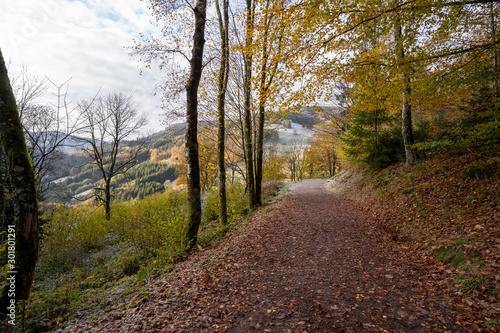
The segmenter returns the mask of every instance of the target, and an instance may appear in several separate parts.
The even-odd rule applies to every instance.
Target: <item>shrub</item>
[[[95,209],[88,207],[71,208],[65,207],[56,207],[49,215],[42,229],[41,253],[46,257],[48,261],[61,264],[74,264],[82,261],[84,253],[99,248],[102,244],[107,232],[103,222],[104,220],[104,214],[102,209]]]
[[[248,212],[246,195],[244,193],[244,185],[239,183],[233,183],[228,186],[226,190],[227,202],[227,211],[228,219],[237,219]],[[217,220],[219,215],[219,204],[218,189],[209,190],[204,197],[202,208],[202,222],[205,224],[211,221]]]
[[[488,160],[481,162],[477,164],[471,165],[462,171],[461,176],[464,178],[483,178],[494,177],[500,174],[500,158],[492,158]]]
[[[114,273],[119,277],[126,276],[130,276],[134,275],[140,270],[143,259],[138,253],[127,249],[126,251],[122,251],[117,257],[116,261],[113,266],[114,266]]]
[[[265,200],[278,192],[280,188],[280,184],[276,181],[274,180],[270,180],[272,181],[268,181],[262,184],[262,196],[263,200]]]
[[[205,224],[211,221],[217,220],[219,215],[219,193],[218,189],[212,189],[205,193],[203,198],[202,209],[202,224]],[[228,194],[227,197],[231,197]],[[228,191],[225,193],[229,194]]]
[[[241,183],[234,183],[229,186],[227,193],[228,199],[228,208],[227,206],[228,214],[228,219],[235,219],[240,217],[244,215],[248,212],[247,201],[247,197],[245,194],[245,186]]]
[[[169,192],[150,196],[132,203],[118,203],[114,206],[114,210],[109,223],[109,229],[117,235],[123,241],[130,242],[139,248],[147,252],[156,252],[161,250],[177,252],[181,249],[182,232],[185,214],[184,210],[185,194]]]

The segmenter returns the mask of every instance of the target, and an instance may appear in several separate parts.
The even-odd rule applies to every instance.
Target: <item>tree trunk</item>
[[[330,178],[333,177],[332,166],[333,165],[332,160],[331,154],[328,151],[327,153],[327,159],[328,175]]]
[[[403,140],[405,148],[405,153],[406,161],[405,165],[410,165],[416,163],[416,154],[413,148],[411,147],[414,143],[412,124],[411,101],[410,102],[411,94],[410,81],[408,75],[404,73],[402,74],[405,87],[404,88],[403,96],[402,119],[402,132]]]
[[[14,219],[14,212],[12,196],[12,187],[11,187],[8,173],[8,169],[6,157],[4,153],[2,145],[0,143],[0,199],[1,215],[0,230],[7,230],[8,226]],[[7,235],[4,233],[0,235],[0,244],[7,240]]]
[[[256,147],[257,145],[256,156],[256,166],[255,189],[255,204],[259,207],[262,203],[262,192],[263,166],[263,152],[264,130],[264,122],[265,124],[264,115],[264,110],[265,110],[264,106],[261,102],[260,104],[258,116],[258,129]]]
[[[264,13],[264,32],[262,44],[262,53],[261,74],[259,92],[259,106],[257,130],[256,145],[256,157],[255,202],[259,207],[262,203],[262,188],[263,170],[264,138],[265,110],[269,89],[277,71],[279,60],[275,59],[274,62],[269,63],[269,58],[273,45],[277,45],[277,52],[280,53],[283,34],[284,24],[280,28],[280,33],[277,39],[272,38],[271,42],[269,38],[270,30],[272,26],[271,23],[277,11],[284,9],[282,1],[278,4],[279,8],[268,8],[273,5],[273,1],[267,0],[265,4]]]
[[[260,206],[262,203],[261,193],[263,174],[263,147],[264,135],[265,113],[266,98],[267,92],[266,82],[268,59],[268,42],[269,26],[268,17],[270,1],[266,1],[265,16],[264,20],[266,24],[264,35],[262,50],[262,58],[261,73],[259,95],[259,103],[258,124],[256,144],[256,159],[255,200],[256,204]]]
[[[110,221],[110,217],[111,205],[110,207],[111,201],[111,196],[110,183],[111,179],[108,178],[108,180],[106,180],[105,187],[105,202],[104,200],[105,208],[105,216],[106,220]]]
[[[187,168],[187,205],[186,224],[184,236],[184,246],[187,251],[191,250],[196,243],[199,226],[201,222],[201,202],[200,173],[198,151],[197,129],[198,115],[198,89],[202,71],[203,52],[205,41],[206,0],[197,0],[194,10],[195,18],[195,30],[193,40],[192,58],[190,62],[190,74],[188,82],[186,86],[186,97],[187,103],[186,120],[185,149]]]
[[[411,100],[411,94],[410,79],[406,68],[402,63],[405,57],[402,34],[401,20],[400,18],[396,18],[394,30],[394,36],[396,47],[396,55],[398,67],[400,70],[404,87],[403,93],[402,118],[402,134],[404,145],[406,161],[405,165],[410,165],[415,163],[416,159],[416,155],[411,146],[415,143],[414,142],[412,127]]]
[[[245,70],[244,81],[244,124],[245,144],[244,148],[246,160],[247,188],[248,201],[249,209],[252,210],[255,208],[255,182],[254,177],[253,154],[252,128],[251,113],[251,95],[252,59],[251,48],[253,36],[253,15],[252,0],[247,0],[246,37],[245,43],[244,66]]]
[[[493,45],[493,62],[494,94],[497,100],[500,96],[499,74],[498,69],[498,50],[497,45]],[[496,41],[496,27],[495,16],[494,12],[493,3],[489,3],[490,11],[490,22],[491,26],[492,42]],[[499,101],[494,101],[497,102]]]
[[[379,147],[378,142],[378,111],[377,108],[374,112],[374,132],[375,136],[374,140],[375,146],[375,150],[378,154]]]
[[[295,160],[291,159],[289,160],[290,166],[290,177],[292,182],[296,181],[295,180]]]
[[[226,171],[225,164],[225,97],[228,80],[229,65],[228,28],[229,21],[228,6],[228,0],[223,0],[223,17],[220,11],[219,1],[216,0],[217,11],[218,15],[220,29],[221,43],[221,58],[218,82],[218,165],[219,187],[219,220],[223,225],[227,225]]]
[[[16,283],[8,282],[2,289],[1,300],[2,312],[6,309],[2,307],[13,300],[28,299],[38,256],[38,204],[36,194],[34,171],[29,157],[21,122],[1,51],[0,52],[0,140],[7,160],[8,172],[14,196],[14,218],[9,225],[16,225],[12,229],[15,233],[15,256],[8,266],[7,278],[11,278]],[[11,292],[14,285],[15,291]],[[14,234],[9,230],[8,234]]]
[[[335,176],[336,168],[337,157],[335,153],[333,153],[333,157],[332,170],[332,177]]]

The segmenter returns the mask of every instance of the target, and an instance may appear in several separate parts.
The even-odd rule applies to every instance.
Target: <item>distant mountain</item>
[[[54,131],[50,131],[46,132],[32,132],[26,135],[27,145],[33,145],[31,138],[34,138],[38,145],[42,147],[51,147],[57,142],[66,137],[60,145],[59,144],[58,150],[65,154],[73,152],[77,150],[86,148],[89,146],[82,137],[71,135],[67,136],[67,134],[62,132]],[[100,144],[100,140],[96,141]]]
[[[163,191],[176,182],[178,163],[182,160],[185,129],[185,123],[176,123],[161,131],[136,140],[123,141],[119,154],[125,157],[130,148],[143,144],[145,148],[137,157],[138,164],[124,174],[116,177],[112,185],[115,198],[122,200],[130,200]],[[58,178],[51,181],[56,185],[53,192],[46,197],[50,201],[63,201],[67,203],[75,202],[71,198],[78,197],[82,199],[84,195],[89,194],[92,189],[101,185],[102,177],[100,170],[83,154],[79,150],[86,147],[80,136],[69,136],[65,141],[62,149],[64,156],[61,160],[61,169],[57,172]],[[319,121],[318,112],[310,109],[302,109],[300,114],[290,114],[284,117],[277,123],[266,126],[266,133],[265,143],[266,147],[272,146],[276,147],[280,146],[286,149],[290,147],[299,147],[306,148],[309,144],[309,138],[314,132],[314,127]],[[204,122],[200,122],[199,126],[214,126]]]
[[[131,148],[143,144],[145,149],[137,156],[137,164],[125,174],[116,176],[112,182],[114,197],[121,200],[128,200],[143,197],[158,192],[164,191],[176,178],[176,166],[167,161],[171,154],[171,149],[177,145],[177,140],[166,131],[162,131],[136,140],[123,141],[118,154],[118,159],[127,158]],[[75,198],[82,201],[95,187],[102,187],[102,174],[96,165],[92,163],[88,156],[79,151],[86,146],[81,137],[71,136],[66,139],[62,150],[65,155],[61,158],[60,169],[56,173],[59,177],[52,180],[53,190],[45,196],[48,201],[61,201],[68,204],[76,202]]]

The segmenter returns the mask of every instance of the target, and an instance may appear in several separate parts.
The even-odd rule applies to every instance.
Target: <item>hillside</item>
[[[202,225],[197,250],[185,254],[180,243],[184,214],[183,209],[184,195],[171,190],[133,202],[115,203],[111,221],[103,220],[102,209],[79,207],[56,209],[50,214],[50,222],[42,227],[44,239],[32,296],[26,306],[26,326],[33,331],[113,332],[125,328],[130,331],[167,332],[269,331],[298,330],[330,332],[332,328],[348,331],[370,330],[489,332],[499,330],[499,259],[500,255],[498,159],[495,155],[476,160],[469,155],[429,159],[412,167],[394,166],[379,172],[356,172],[345,170],[330,180],[311,180],[289,184],[286,190],[268,206],[253,212],[247,211],[243,187],[236,184],[228,190],[231,225],[222,226],[217,223],[217,193],[212,191],[204,197]],[[276,184],[266,184],[266,197],[277,190]],[[323,190],[324,185],[336,193],[332,194]]]
[[[124,141],[119,153],[126,158],[128,150],[144,142],[144,148],[137,158],[137,164],[125,174],[115,177],[111,184],[115,199],[127,201],[156,193],[160,193],[177,184],[177,179],[183,168],[183,144],[184,124],[180,123],[171,126],[165,130],[134,141]],[[63,155],[62,160],[55,173],[59,178],[51,180],[53,184],[45,198],[47,202],[52,201],[70,203],[74,203],[84,200],[95,187],[102,187],[102,177],[98,168],[80,151],[81,147],[76,146],[77,139],[71,138],[71,145]],[[271,124],[266,128],[268,132],[265,138],[266,146],[272,145],[276,149],[292,146],[302,148],[309,146],[309,139],[314,132],[313,128],[318,116],[311,111],[306,110],[302,116],[292,113],[276,124]],[[209,122],[202,125],[211,132],[215,133],[216,129]],[[239,161],[240,165],[244,161]]]
[[[170,131],[162,131],[134,141],[124,141],[120,149],[118,160],[128,157],[128,150],[144,143],[144,147],[137,157],[137,164],[125,174],[116,176],[112,183],[115,198],[121,200],[128,200],[136,198],[142,198],[148,195],[164,191],[176,178],[176,160],[179,154],[180,140],[175,134],[176,127]],[[102,176],[100,171],[82,151],[80,147],[73,145],[71,150],[63,155],[62,160],[56,173],[60,178],[52,180],[53,186],[46,196],[46,201],[61,201],[67,203],[73,203],[77,200],[84,200],[93,188],[102,186]]]
[[[335,330],[350,332],[367,331],[451,331],[455,332],[494,331],[498,324],[494,319],[499,310],[495,303],[472,293],[465,293],[449,282],[450,272],[439,262],[418,251],[418,247],[396,239],[365,211],[348,200],[328,193],[323,188],[324,180],[310,180],[294,184],[286,197],[257,212],[250,220],[223,238],[217,246],[204,248],[183,258],[169,273],[147,280],[126,295],[112,294],[107,295],[106,309],[96,310],[87,316],[75,320],[67,329],[77,332],[114,332],[118,330],[156,332],[244,332],[257,331],[274,332],[293,331],[328,332]]]
[[[344,171],[332,179],[327,186],[333,191],[356,202],[368,212],[373,220],[383,229],[387,231],[396,242],[415,251],[416,255],[438,263],[437,274],[442,277],[438,284],[445,286],[456,285],[461,289],[457,294],[459,298],[467,297],[467,302],[487,314],[485,321],[497,325],[500,312],[500,176],[500,165],[498,155],[485,155],[476,158],[471,153],[428,159],[412,167],[396,165],[379,172],[361,172]]]
[[[0,331],[19,332],[287,332],[500,332],[500,0],[464,1],[269,1],[180,1],[132,0],[128,1],[54,1],[8,2],[0,17],[0,121]]]

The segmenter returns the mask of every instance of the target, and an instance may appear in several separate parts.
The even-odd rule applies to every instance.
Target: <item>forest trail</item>
[[[70,331],[84,332],[99,329],[103,332],[289,332],[470,332],[478,329],[476,314],[473,308],[455,296],[456,291],[438,282],[446,278],[431,258],[419,256],[403,243],[397,242],[371,222],[370,216],[352,203],[324,190],[324,180],[311,180],[297,183],[291,187],[287,196],[258,211],[244,227],[226,236],[219,245],[191,254],[168,275],[146,282],[146,292],[130,296],[126,303],[129,308],[114,306],[107,312],[95,317],[89,322],[76,324]]]

